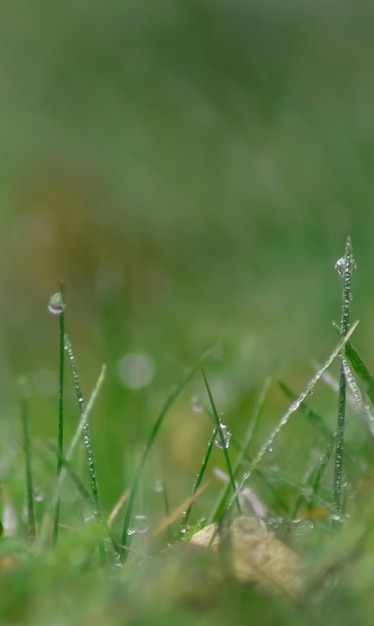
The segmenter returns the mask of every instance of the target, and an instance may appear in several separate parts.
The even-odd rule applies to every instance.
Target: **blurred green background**
[[[37,439],[53,438],[56,430],[58,323],[46,310],[49,298],[63,279],[67,298],[66,321],[76,356],[84,393],[87,397],[103,361],[108,364],[108,377],[92,425],[101,478],[109,504],[116,498],[164,399],[184,368],[208,343],[222,336],[224,348],[206,368],[219,408],[245,422],[265,375],[280,376],[299,392],[312,371],[311,358],[323,361],[337,340],[331,322],[340,316],[341,281],[334,270],[335,261],[343,254],[346,235],[351,234],[358,266],[354,282],[353,314],[361,320],[355,341],[369,364],[374,362],[372,311],[374,117],[373,40],[374,8],[370,1],[165,0],[87,1],[4,0],[0,7],[0,39],[1,329],[0,372],[4,428],[17,432],[18,402],[15,382],[22,373],[29,379],[32,434]],[[202,392],[199,378],[176,408],[164,437],[166,468],[195,470],[212,426],[194,414],[188,397]],[[136,364],[146,376],[142,389],[132,389],[123,357],[134,353],[145,357]],[[288,403],[276,396],[272,405],[277,416]],[[73,428],[77,412],[67,413],[67,432]],[[66,408],[74,410],[74,394],[70,388]]]

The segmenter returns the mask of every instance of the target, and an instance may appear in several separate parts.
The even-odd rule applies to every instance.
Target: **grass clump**
[[[155,464],[154,453],[162,443],[161,429],[172,408],[204,365],[207,370],[214,349],[202,351],[167,397],[150,430],[136,467],[123,485],[123,492],[111,514],[102,507],[90,420],[106,374],[104,366],[87,404],[84,400],[71,342],[65,331],[65,304],[61,292],[52,298],[49,309],[59,315],[59,380],[56,445],[44,454],[57,455],[57,466],[42,514],[35,511],[34,443],[30,433],[31,414],[25,386],[21,386],[21,417],[24,456],[26,507],[23,514],[20,484],[7,474],[3,480],[0,547],[1,623],[62,624],[189,624],[247,624],[247,616],[260,623],[316,624],[328,622],[337,624],[368,623],[372,603],[370,587],[374,569],[372,555],[374,536],[370,522],[374,499],[366,496],[371,490],[374,381],[351,341],[358,322],[351,324],[351,276],[355,267],[351,242],[348,238],[344,255],[335,266],[343,280],[342,314],[337,345],[298,395],[282,382],[279,387],[291,403],[275,425],[260,433],[271,385],[268,379],[259,393],[243,435],[231,434],[219,413],[212,388],[204,369],[201,373],[207,400],[200,419],[213,422],[213,429],[190,493],[181,493],[176,502],[167,472],[159,485],[163,504],[151,511],[151,517],[138,513],[137,502],[144,502],[149,492],[148,464]],[[334,426],[327,411],[309,406],[317,385],[335,360],[340,360],[336,404],[337,422]],[[65,392],[65,352],[70,365],[77,404],[76,426],[68,448],[64,447]],[[347,433],[348,392],[364,422],[363,435],[350,437]],[[75,455],[85,448],[85,472],[76,469]],[[294,438],[291,425],[299,427],[302,420],[306,441]],[[226,481],[222,490],[217,489],[215,475]],[[276,447],[281,465],[274,466],[274,452]]]

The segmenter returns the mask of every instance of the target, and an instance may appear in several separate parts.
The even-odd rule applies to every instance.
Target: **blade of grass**
[[[239,448],[239,452],[234,465],[234,476],[236,477],[241,466],[245,458],[247,457],[249,448],[252,442],[257,430],[267,396],[271,383],[271,378],[266,379],[257,401],[253,414],[244,437],[244,444]],[[222,492],[222,493],[214,510],[210,516],[208,523],[212,523],[218,520],[222,516],[227,504],[231,488],[229,481]]]
[[[332,442],[327,448],[318,465],[317,466],[314,478],[312,484],[312,488],[314,496],[316,495],[321,483],[324,474],[327,466],[334,451],[335,446]]]
[[[325,437],[328,442],[333,443],[335,442],[335,435],[328,427],[321,416],[314,410],[310,408],[306,402],[302,402],[300,405],[300,411],[321,434]],[[345,455],[351,462],[362,469],[364,469],[364,464],[351,449],[346,443],[345,448]],[[279,386],[287,398],[293,402],[293,401],[297,400],[297,395],[285,384],[282,382],[278,382]]]
[[[261,473],[264,477],[274,479],[279,483],[281,483],[289,487],[297,492],[304,500],[309,502],[313,500],[314,497],[310,490],[308,486],[304,484],[294,480],[277,471],[273,471],[269,469],[261,470]],[[317,496],[317,504],[327,507],[330,503],[323,498]],[[260,472],[256,468],[255,473]]]
[[[33,486],[31,464],[31,450],[29,430],[29,409],[26,388],[26,381],[22,377],[19,382],[21,405],[21,420],[23,435],[23,445],[25,457],[25,473],[26,489],[27,511],[27,523],[28,535],[31,540],[34,540],[36,535],[34,507]]]
[[[359,387],[358,386],[350,367],[347,359],[343,357],[342,361],[345,377],[349,388],[354,398],[358,408],[360,412],[363,416],[369,431],[372,437],[374,436],[374,414],[370,407],[364,400],[363,396]]]
[[[207,449],[202,461],[201,466],[193,486],[191,496],[193,497],[196,493],[201,483],[206,470],[211,453],[213,449],[214,443],[217,437],[218,433],[218,427],[216,427],[208,443]],[[195,500],[191,500],[191,502],[186,510],[184,511],[180,521],[179,528],[179,536],[183,536],[184,532],[184,528],[186,527],[193,504]]]
[[[351,364],[352,367],[355,372],[364,385],[367,394],[373,406],[374,406],[374,378],[369,371],[358,352],[357,352],[350,341],[346,345],[346,350],[345,355]]]
[[[198,369],[211,353],[216,344],[214,344],[200,354],[184,375],[181,380],[170,394],[165,403],[152,429],[133,479],[128,500],[128,503],[124,519],[122,533],[121,543],[123,560],[126,560],[128,551],[127,549],[130,538],[128,533],[137,492],[141,476],[151,449],[155,441],[162,423],[173,403]]]
[[[97,519],[101,519],[100,505],[99,504],[98,489],[92,444],[89,424],[86,420],[83,427],[83,439],[86,452],[89,475],[94,505],[94,514]],[[67,334],[65,332],[65,348],[67,352],[74,385],[79,408],[80,417],[83,415],[85,407],[84,399],[82,393],[74,355],[70,340]]]
[[[193,494],[192,494],[168,516],[159,523],[151,532],[150,537],[153,538],[160,534],[170,527],[181,515],[185,509],[191,508],[194,503],[195,503],[202,493],[206,490],[210,483],[206,483],[203,485],[199,486]]]
[[[48,310],[52,313],[59,316],[59,345],[58,349],[59,359],[59,373],[58,396],[58,429],[57,446],[58,452],[57,457],[56,480],[56,485],[59,481],[62,469],[63,445],[64,421],[64,407],[63,403],[64,389],[64,337],[65,315],[64,311],[65,305],[62,282],[60,286],[60,291],[54,294],[49,301]],[[57,544],[59,526],[60,506],[60,501],[58,500],[55,506],[55,512],[53,532],[53,543]]]
[[[110,513],[107,520],[107,524],[109,528],[111,527],[114,521],[122,507],[123,507],[129,496],[129,491],[128,489],[123,492]]]
[[[65,461],[69,463],[80,440],[84,429],[84,425],[88,418],[96,400],[98,394],[104,381],[106,368],[103,364],[100,374],[84,411],[79,421],[65,457]],[[62,459],[58,459],[61,465],[61,470],[56,483],[54,496],[52,502],[52,514],[55,520],[56,518],[56,508],[59,504],[61,491],[64,482],[68,473],[66,469],[63,465]],[[47,512],[44,522],[44,530],[40,534],[40,543],[42,547],[45,543],[47,538],[47,531],[49,516]]]
[[[343,459],[344,445],[345,423],[346,389],[347,385],[343,362],[345,354],[345,346],[343,345],[341,351],[341,361],[339,383],[338,408],[336,438],[333,501],[331,515],[331,519],[334,525],[338,525],[342,522],[343,502],[342,498],[343,486]],[[340,326],[340,336],[342,339],[346,337],[350,327],[351,284],[351,277],[356,265],[354,260],[352,246],[350,237],[348,237],[346,242],[345,253],[335,266],[339,274],[344,280],[342,296],[342,312]]]
[[[202,372],[204,382],[208,395],[219,439],[223,452],[229,478],[230,485],[233,493],[236,494],[235,501],[239,516],[241,513],[241,508],[238,495],[236,491],[235,479],[231,464],[230,457],[228,451],[228,445],[226,441],[222,426],[222,423],[219,417],[208,381],[203,369]]]
[[[243,476],[237,491],[240,492],[240,490],[245,484],[250,477],[253,471],[269,451],[274,441],[280,432],[288,422],[289,418],[296,412],[300,405],[311,393],[324,372],[331,364],[339,354],[342,349],[353,333],[358,324],[357,320],[351,327],[345,337],[341,339],[322,367],[313,377],[305,389],[300,395],[296,401],[291,404],[289,408],[280,420],[256,456]],[[229,503],[229,508],[231,507],[235,499],[232,497]]]

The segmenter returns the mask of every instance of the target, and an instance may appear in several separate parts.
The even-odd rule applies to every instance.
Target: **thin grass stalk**
[[[269,391],[271,383],[271,378],[266,379],[259,396],[251,419],[244,437],[244,442],[235,460],[233,473],[235,478],[237,476],[238,472],[241,467],[244,460],[248,454],[248,450],[256,433],[260,420],[267,395]],[[231,487],[229,481],[224,488],[218,500],[216,507],[208,519],[208,523],[212,523],[218,520],[222,515],[226,507],[230,493]]]
[[[98,493],[98,489],[92,444],[89,423],[86,421],[83,428],[83,439],[86,452],[89,475],[94,505],[94,514],[97,519],[101,519],[101,514]],[[81,389],[79,378],[72,346],[68,336],[65,332],[65,348],[67,352],[74,385],[79,408],[80,418],[83,414],[85,409],[85,404]]]
[[[167,414],[173,403],[196,372],[211,353],[214,346],[211,346],[200,354],[184,375],[181,380],[170,394],[160,412],[153,427],[147,442],[144,448],[143,453],[133,479],[131,487],[124,519],[121,540],[122,558],[124,562],[127,557],[130,538],[128,532],[130,525],[134,505],[141,477],[150,452],[163,422]]]
[[[61,283],[59,295],[55,293],[56,301],[60,300],[59,304],[60,308],[56,307],[54,312],[59,315],[59,346],[58,350],[59,356],[59,372],[58,395],[58,420],[57,455],[56,484],[59,482],[62,469],[63,446],[64,430],[64,353],[65,315],[64,310],[65,306],[63,292],[63,287]],[[56,501],[53,531],[53,540],[54,546],[57,542],[59,529],[60,507],[60,500]]]
[[[374,377],[370,374],[369,370],[366,366],[359,354],[349,341],[346,345],[346,356],[353,368],[355,372],[358,377],[362,382],[364,384],[365,390],[370,400],[372,405],[374,406]]]
[[[21,403],[21,420],[23,436],[23,445],[25,457],[25,475],[26,489],[27,511],[27,529],[28,535],[31,540],[34,540],[36,535],[34,506],[33,487],[31,463],[31,450],[29,430],[29,408],[26,393],[25,382],[23,379],[20,383]]]
[[[217,437],[218,433],[218,427],[216,427],[208,443],[207,449],[202,461],[200,469],[193,486],[192,491],[192,496],[195,495],[201,483],[206,470],[211,453],[213,449],[214,443]],[[184,529],[188,521],[194,501],[192,500],[190,504],[183,514],[180,521],[179,528],[179,534],[181,537],[184,533]]]
[[[326,450],[317,467],[312,484],[312,488],[314,500],[315,500],[317,492],[319,488],[324,474],[331,457],[333,454],[335,446],[334,443],[330,443]]]
[[[331,516],[333,524],[340,524],[342,519],[343,507],[343,464],[345,421],[346,393],[347,385],[343,360],[345,356],[345,343],[341,349],[341,359],[339,383],[338,408],[335,455],[333,502]],[[346,338],[349,331],[350,325],[351,289],[351,275],[355,268],[355,262],[353,256],[352,246],[350,237],[348,237],[346,242],[345,253],[335,266],[339,274],[344,280],[342,296],[342,313],[340,325],[340,335],[341,339]]]
[[[160,490],[162,494],[163,503],[165,515],[165,521],[169,518],[171,514],[168,495],[166,487],[165,482],[166,481],[162,480],[160,482]],[[170,541],[171,542],[173,538],[170,527],[168,525],[167,531],[167,535],[168,541]]]
[[[346,379],[347,384],[355,400],[358,409],[362,415],[365,421],[371,436],[374,437],[374,413],[370,406],[366,403],[359,387],[356,381],[347,359],[343,356],[342,362]]]
[[[56,516],[56,509],[60,501],[61,489],[68,473],[68,471],[65,466],[70,463],[71,459],[80,440],[84,429],[84,425],[87,420],[96,400],[98,394],[104,381],[106,369],[104,364],[101,369],[100,374],[84,411],[79,421],[65,457],[65,463],[63,463],[62,458],[59,459],[61,467],[57,482],[56,483],[54,496],[52,502],[52,514],[55,520]],[[45,518],[44,530],[41,534],[41,546],[45,542],[46,536],[46,529],[49,517],[48,513]]]
[[[235,477],[233,472],[229,454],[228,451],[228,445],[225,439],[224,434],[222,428],[222,424],[217,411],[211,390],[206,376],[204,370],[202,370],[202,374],[208,395],[211,406],[212,411],[218,433],[219,440],[223,451],[231,488],[234,494],[236,493]],[[234,501],[236,505],[239,516],[241,513],[241,508],[239,498],[239,494],[236,494]]]

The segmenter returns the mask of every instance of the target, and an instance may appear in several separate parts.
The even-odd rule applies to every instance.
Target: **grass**
[[[372,491],[373,378],[351,341],[358,322],[351,324],[351,281],[354,263],[350,238],[337,268],[343,279],[342,311],[338,343],[299,394],[294,392],[283,382],[279,386],[290,405],[274,426],[264,420],[272,381],[266,380],[255,401],[244,432],[230,432],[219,411],[219,403],[208,375],[217,346],[205,349],[186,370],[166,398],[153,423],[148,422],[148,435],[131,471],[123,479],[122,492],[112,514],[103,507],[105,484],[101,487],[99,467],[94,463],[94,445],[90,425],[100,407],[99,396],[105,395],[104,366],[86,405],[83,397],[75,356],[65,329],[65,313],[61,294],[53,296],[53,312],[59,315],[59,388],[57,414],[57,444],[42,451],[50,469],[58,458],[56,471],[48,470],[45,503],[39,510],[35,498],[38,474],[36,452],[38,448],[32,436],[32,409],[25,385],[20,386],[22,454],[17,455],[17,467],[4,476],[2,490],[0,554],[0,622],[6,624],[170,624],[247,624],[249,620],[263,624],[371,624],[374,536],[371,521],[374,510]],[[192,488],[176,493],[169,466],[155,493],[152,483],[163,467],[156,452],[164,446],[162,435],[174,406],[189,394],[191,383],[201,379],[200,368],[207,402],[198,415],[213,428],[196,474],[188,477]],[[330,409],[311,407],[325,372],[335,361],[339,361],[339,384],[334,396],[336,421],[332,422]],[[76,425],[67,448],[64,439],[66,407],[65,351],[70,365],[76,402]],[[235,518],[251,516],[250,532],[242,532]],[[277,555],[269,571],[259,564],[263,554]],[[206,548],[199,548],[187,541],[198,531]],[[347,393],[352,395],[355,414],[351,418]],[[219,490],[214,475],[220,475],[227,483]],[[217,550],[208,547],[213,542],[218,544]],[[294,571],[296,559],[301,569]]]

